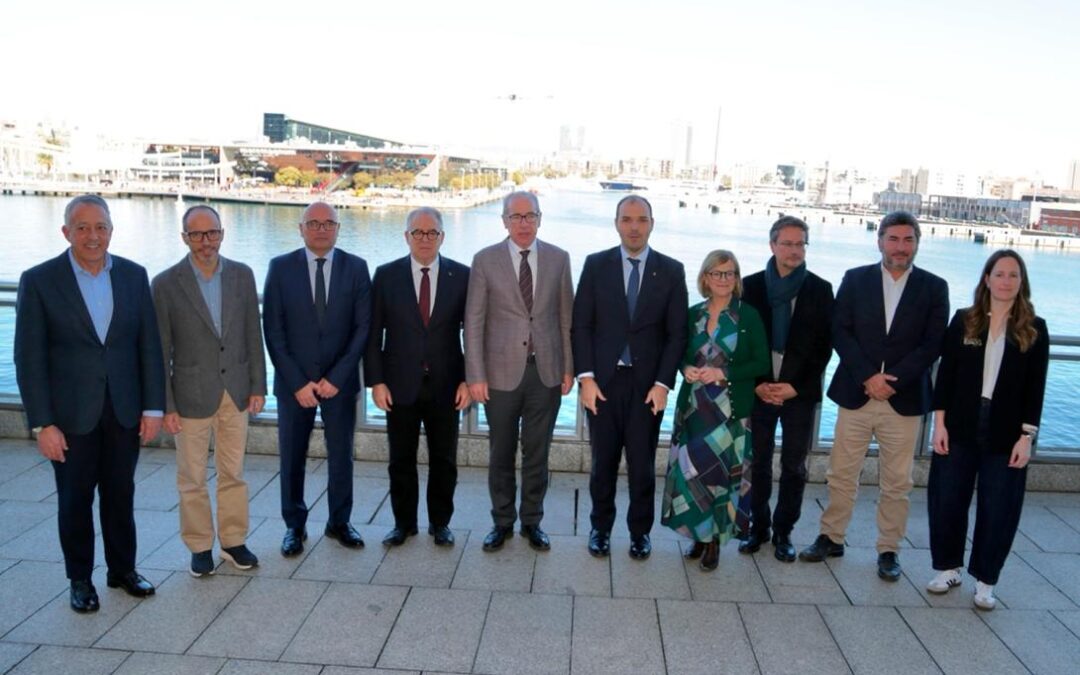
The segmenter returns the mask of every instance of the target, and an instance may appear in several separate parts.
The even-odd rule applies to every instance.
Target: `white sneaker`
[[[929,593],[942,594],[947,593],[950,589],[960,586],[962,582],[962,568],[956,568],[939,572],[934,578],[927,583],[926,588]]]
[[[996,599],[993,594],[994,589],[994,585],[986,584],[980,581],[976,581],[975,589],[974,602],[975,606],[984,610],[993,610],[996,606]]]

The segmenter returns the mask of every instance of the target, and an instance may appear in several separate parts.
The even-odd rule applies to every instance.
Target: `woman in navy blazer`
[[[1049,356],[1049,338],[1045,321],[1035,315],[1026,267],[1018,253],[1007,249],[994,252],[986,262],[974,294],[974,305],[956,313],[946,332],[933,400],[934,415],[933,454],[928,486],[929,523],[933,568],[939,572],[927,585],[928,592],[943,593],[960,584],[970,503],[977,480],[978,494],[974,532],[968,570],[976,579],[975,606],[990,611],[996,604],[993,592],[1019,524],[1025,488],[1026,470],[1041,415]]]

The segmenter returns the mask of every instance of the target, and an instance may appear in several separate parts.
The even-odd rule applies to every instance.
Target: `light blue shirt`
[[[97,275],[93,275],[78,264],[70,248],[68,255],[79,289],[93,324],[96,333],[101,343],[105,343],[114,309],[111,281],[112,257],[106,252],[103,267]]]
[[[621,259],[623,272],[624,290],[624,294],[628,291],[629,279],[633,266],[627,258],[633,257],[641,261],[638,266],[639,280],[639,298],[641,289],[645,280],[644,269],[650,249],[647,244],[637,256],[632,256],[624,247],[620,246]]]
[[[308,264],[309,278],[311,284],[313,304],[315,300],[316,276],[316,272],[318,268],[317,260],[319,256],[305,246],[305,252]],[[329,293],[332,264],[335,249],[333,247],[324,257],[325,261],[323,268],[323,275],[327,296],[327,306],[329,303],[330,297]]]
[[[222,334],[222,289],[221,276],[222,264],[220,260],[209,279],[205,277],[189,254],[188,259],[193,271],[203,298],[209,311],[215,331],[220,338]]]

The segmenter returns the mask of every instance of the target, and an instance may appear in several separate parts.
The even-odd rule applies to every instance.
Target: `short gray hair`
[[[436,222],[440,231],[443,230],[443,222],[441,214],[436,208],[426,207],[419,207],[409,212],[406,219],[405,228],[406,232],[410,231],[413,223],[416,218],[422,215],[427,215],[432,217]]]
[[[96,206],[102,209],[104,212],[110,228],[112,227],[111,216],[107,202],[101,196],[94,194],[85,194],[74,197],[66,206],[64,213],[64,222],[65,226],[70,226],[71,217],[74,211],[81,206],[87,204]]]
[[[509,203],[516,198],[528,198],[534,206],[535,212],[539,214],[541,212],[539,204],[538,198],[534,193],[527,191],[515,191],[506,195],[503,199],[503,204],[502,215],[507,215]]]

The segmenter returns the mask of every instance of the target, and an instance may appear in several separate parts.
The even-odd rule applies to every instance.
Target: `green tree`
[[[353,175],[353,187],[363,190],[371,186],[374,181],[374,177],[370,173],[364,172],[358,172]]]
[[[316,184],[319,179],[319,175],[316,171],[310,170],[304,170],[300,172],[299,184],[303,187],[310,187]]]
[[[515,170],[511,176],[511,180],[517,185],[522,185],[525,181],[525,177],[523,173],[519,170]]]
[[[275,184],[282,186],[293,187],[300,185],[301,179],[301,171],[295,167],[287,166],[279,170],[275,173],[274,180]]]

